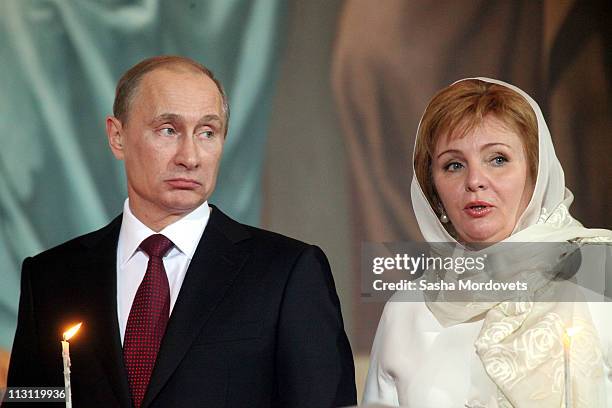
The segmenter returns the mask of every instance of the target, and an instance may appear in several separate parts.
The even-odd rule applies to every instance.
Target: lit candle
[[[572,389],[571,384],[570,361],[570,357],[572,338],[574,336],[580,331],[580,327],[570,327],[565,330],[563,338],[564,358],[564,368],[565,390],[565,408],[572,408]]]
[[[72,408],[71,394],[70,371],[70,362],[69,345],[68,340],[74,336],[81,327],[82,323],[79,323],[63,333],[63,340],[61,341],[62,347],[62,353],[64,373],[65,392],[66,404],[66,408]]]

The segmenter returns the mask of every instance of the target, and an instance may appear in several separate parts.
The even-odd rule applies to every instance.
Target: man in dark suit
[[[113,115],[106,122],[109,144],[114,155],[125,163],[128,192],[123,214],[100,230],[72,240],[24,261],[18,322],[8,375],[8,386],[63,386],[60,340],[62,332],[73,323],[84,322],[80,331],[70,342],[72,369],[72,398],[75,407],[325,407],[353,405],[356,400],[352,354],[344,329],[336,290],[326,257],[319,248],[234,221],[206,201],[214,188],[228,125],[229,110],[224,90],[208,69],[183,57],[153,57],[132,67],[118,83]]]

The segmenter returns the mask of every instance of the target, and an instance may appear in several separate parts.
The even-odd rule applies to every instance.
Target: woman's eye
[[[508,161],[505,157],[501,156],[496,156],[492,161],[492,163],[496,166],[502,166]]]
[[[451,163],[450,163],[445,166],[445,170],[450,172],[457,171],[463,167],[463,165],[457,162],[453,162]]]

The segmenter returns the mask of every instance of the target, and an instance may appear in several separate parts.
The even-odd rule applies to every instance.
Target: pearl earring
[[[449,219],[446,213],[444,212],[443,211],[439,218],[442,223],[445,224],[449,222]]]

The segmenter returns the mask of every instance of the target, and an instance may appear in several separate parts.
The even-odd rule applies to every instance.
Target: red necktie
[[[168,280],[162,259],[173,246],[172,241],[160,234],[156,234],[149,237],[142,242],[140,247],[149,257],[146,273],[137,291],[129,315],[124,340],[123,352],[133,402],[135,407],[140,407],[149,383],[161,342],[165,331],[169,316],[170,296]]]

